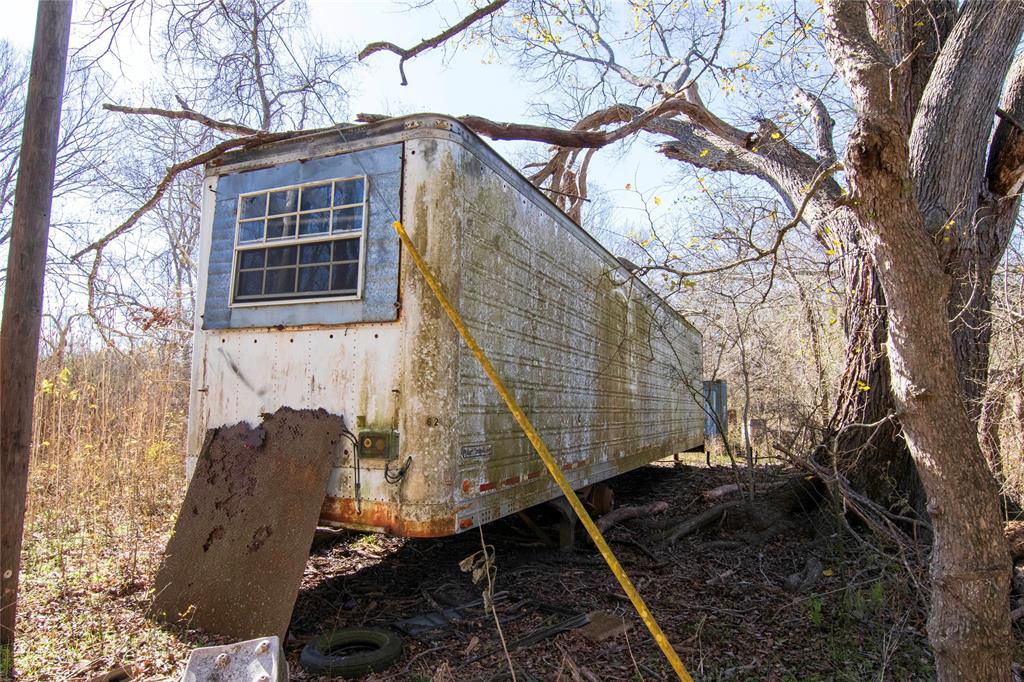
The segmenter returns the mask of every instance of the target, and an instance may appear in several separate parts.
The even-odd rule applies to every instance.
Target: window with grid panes
[[[257,302],[282,302],[323,298],[357,298],[360,292],[362,253],[367,213],[367,178],[360,176],[273,189],[240,195],[237,220],[232,303],[239,304]]]

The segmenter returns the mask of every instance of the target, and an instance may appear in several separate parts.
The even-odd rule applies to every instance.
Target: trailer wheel
[[[401,657],[402,649],[401,639],[394,633],[387,630],[371,628],[345,628],[330,632],[317,638],[306,645],[300,655],[300,665],[309,672],[350,679],[386,669]]]

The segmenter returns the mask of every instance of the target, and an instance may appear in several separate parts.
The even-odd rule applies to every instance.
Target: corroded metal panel
[[[255,425],[262,415],[286,406],[298,409],[323,409],[345,417],[348,428],[355,431],[359,422],[381,431],[396,427],[402,396],[401,365],[402,331],[398,322],[340,327],[316,327],[204,331],[196,350],[189,435],[190,469],[200,451],[206,430],[242,421]],[[349,444],[335,453],[327,488],[332,497],[355,497],[355,452]],[[398,501],[399,489],[383,480],[384,461],[364,459],[360,461],[362,500]]]
[[[456,199],[430,226],[431,233],[446,235],[460,257],[457,263],[427,259],[436,273],[454,272],[446,288],[466,322],[574,485],[584,486],[703,442],[701,405],[693,398],[701,396],[701,336],[662,301],[596,250],[575,230],[569,230],[470,150],[450,142],[427,140],[406,143],[426,167],[418,193]],[[525,436],[474,358],[467,352],[459,354],[455,416],[456,449],[460,530],[559,495]],[[407,157],[407,180],[416,177],[411,157]]]
[[[155,582],[153,613],[171,622],[184,622],[207,631],[242,639],[270,635],[285,636],[318,518],[331,461],[343,438],[343,420],[322,410],[296,411],[283,407],[254,428],[242,423],[209,432]]]

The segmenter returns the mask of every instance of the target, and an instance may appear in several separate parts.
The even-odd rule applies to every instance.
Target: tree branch
[[[431,38],[425,39],[411,48],[404,49],[390,42],[380,41],[369,43],[357,54],[360,61],[380,51],[392,52],[400,57],[399,64],[399,70],[401,78],[401,85],[406,86],[408,82],[404,70],[404,62],[437,47],[478,21],[494,13],[507,4],[510,0],[493,0],[493,1],[469,14],[449,28]]]
[[[986,175],[990,192],[999,197],[1012,197],[1024,191],[1024,126],[1021,121],[1024,117],[1024,53],[1020,53],[1016,59],[1008,74],[1004,88],[1000,119],[996,128],[991,145]]]
[[[681,113],[710,132],[741,147],[750,141],[751,134],[727,124],[701,105],[682,98],[670,98],[645,110],[630,105],[618,104],[590,114],[570,129],[519,123],[501,122],[473,115],[460,116],[458,120],[477,133],[496,140],[514,140],[539,142],[567,148],[599,148],[609,145],[643,129],[655,119]],[[385,120],[387,116],[361,113],[356,116],[357,122],[370,123]],[[622,121],[623,126],[610,130],[593,130],[599,126]]]
[[[792,99],[798,106],[810,113],[815,133],[815,146],[818,160],[827,165],[835,163],[837,156],[834,146],[833,137],[834,121],[819,97],[812,95],[798,85],[792,92]]]
[[[966,225],[973,218],[974,198],[984,185],[985,159],[993,121],[1005,78],[1024,27],[1024,1],[1007,0],[994,3],[967,3],[939,55],[920,103],[910,136],[911,170],[927,231],[933,233],[954,218],[957,225]],[[954,231],[948,246],[962,233]]]
[[[685,271],[665,265],[638,268],[641,273],[653,271],[663,271],[684,278],[717,273],[733,269],[742,265],[759,261],[770,256],[776,256],[788,232],[795,228],[803,221],[805,212],[815,195],[834,172],[841,169],[841,164],[835,164],[822,170],[811,183],[806,192],[792,219],[778,230],[771,245],[765,248],[760,247],[752,242],[750,246],[755,251],[754,255],[745,257],[708,269],[693,271]]]
[[[232,135],[249,136],[259,134],[258,130],[230,122],[218,121],[191,109],[172,110],[150,107],[131,107],[109,103],[104,103],[102,109],[119,113],[162,117],[168,119],[193,121],[212,129]]]
[[[212,160],[229,150],[248,147],[284,139],[306,133],[309,131],[265,134],[263,133],[224,141],[196,156],[173,165],[167,171],[162,180],[158,183],[149,199],[138,208],[123,222],[113,230],[71,256],[70,260],[75,263],[86,254],[94,251],[98,254],[112,241],[127,232],[149,211],[158,203],[177,176],[183,172]]]
[[[868,113],[875,114],[892,111],[889,72],[895,65],[872,37],[867,18],[867,3],[863,0],[826,0],[823,5],[826,49],[836,70],[843,78],[851,92],[855,108],[862,115]]]

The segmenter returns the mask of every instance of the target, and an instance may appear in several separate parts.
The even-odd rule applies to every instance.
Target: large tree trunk
[[[848,294],[846,362],[825,446],[833,452],[852,484],[881,504],[925,517],[925,494],[897,420],[893,400],[889,393],[885,299],[870,257],[857,247],[844,261]],[[975,422],[981,422],[982,402],[987,387],[991,334],[991,282],[993,273],[1005,251],[1020,202],[989,200],[980,210],[959,205],[960,213],[944,223],[937,240],[947,246],[944,250],[945,269],[953,281],[948,308],[958,378],[969,417]],[[894,64],[905,65],[892,76],[899,84],[901,114],[908,122],[915,118],[940,49],[953,29],[958,13],[955,1],[947,0],[914,1],[898,7],[887,0],[870,0],[871,32]],[[1008,121],[997,127],[988,169],[991,197],[1012,196],[1015,162],[1005,157],[1020,155],[1020,131]],[[1015,72],[1024,70],[1024,60],[1018,59],[1008,76],[1003,105],[1018,121],[1024,113],[1024,78]],[[855,244],[859,238],[857,227],[846,227],[846,240]],[[879,424],[871,429],[857,424]],[[937,144],[948,146],[948,140],[940,139]],[[970,203],[975,207],[978,199],[971,196]]]
[[[891,389],[907,442],[929,501],[928,510],[934,534],[931,571],[932,587],[929,633],[941,680],[1008,680],[1010,631],[1007,607],[1010,567],[999,510],[997,490],[980,449],[974,424],[969,417],[962,396],[947,312],[949,277],[942,270],[935,249],[921,240],[922,218],[914,200],[904,192],[906,138],[860,123],[852,133],[848,155],[854,192],[864,219],[866,245],[878,263],[877,274],[886,294]]]
[[[969,249],[977,215],[978,197],[984,177],[986,144],[1002,83],[991,74],[1006,74],[1024,26],[1023,3],[966,3],[936,62],[913,120],[908,119],[892,76],[898,67],[870,36],[865,1],[825,0],[826,44],[833,63],[851,88],[857,119],[851,130],[844,164],[851,189],[849,202],[859,219],[863,246],[872,258],[885,296],[891,390],[903,432],[928,499],[927,510],[932,524],[931,601],[928,629],[940,681],[1010,679],[1010,626],[1007,606],[1010,566],[998,502],[998,491],[979,444],[976,427],[966,408],[949,313],[956,305],[955,270],[948,266]],[[968,223],[954,231],[951,216]]]
[[[890,369],[885,345],[888,335],[884,294],[870,255],[861,248],[855,247],[844,260],[848,298],[845,319],[847,338],[844,370],[839,383],[834,411],[830,421],[824,446],[837,470],[845,475],[855,489],[887,508],[900,511],[901,515],[925,519],[926,497],[897,417],[890,384]]]

